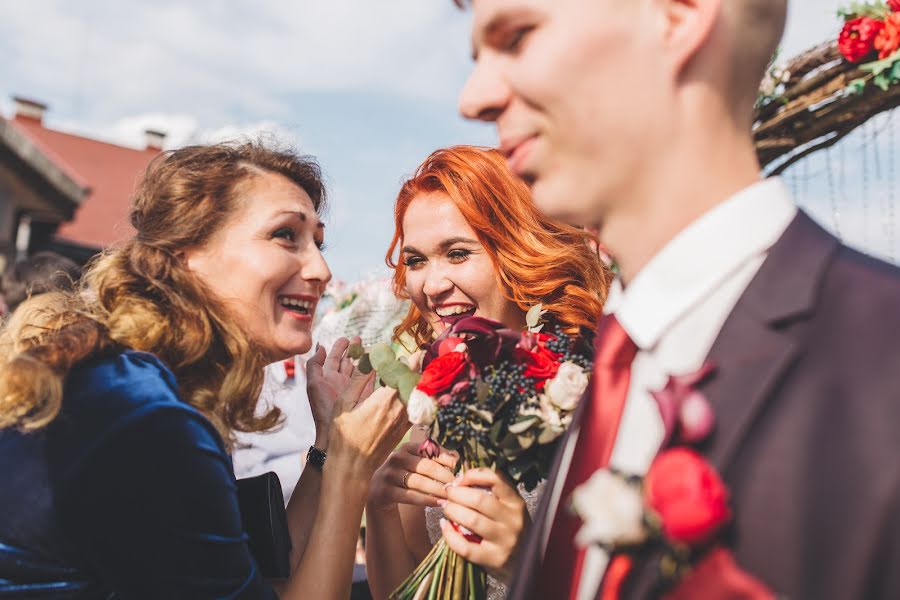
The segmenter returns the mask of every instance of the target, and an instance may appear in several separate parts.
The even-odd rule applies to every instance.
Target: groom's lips
[[[512,172],[520,177],[524,175],[527,169],[526,163],[537,139],[537,135],[527,135],[501,139],[500,150],[506,156],[508,166]]]

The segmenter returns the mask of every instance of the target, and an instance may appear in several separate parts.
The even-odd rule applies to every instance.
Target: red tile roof
[[[128,237],[134,233],[128,221],[130,200],[136,184],[151,160],[160,151],[156,149],[137,150],[46,128],[38,120],[26,117],[17,116],[9,121],[32,140],[50,160],[81,185],[89,187],[90,191],[76,212],[73,221],[62,224],[57,231],[57,237],[86,246],[104,247]]]

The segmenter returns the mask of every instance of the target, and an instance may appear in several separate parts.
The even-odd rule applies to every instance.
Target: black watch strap
[[[308,451],[307,456],[307,463],[321,470],[324,466],[327,455],[325,451],[315,447],[316,446],[311,446]]]

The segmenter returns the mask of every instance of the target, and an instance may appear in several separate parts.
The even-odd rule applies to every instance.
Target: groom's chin
[[[542,178],[534,177],[528,182],[535,205],[543,214],[552,219],[578,227],[584,227],[592,225],[596,220],[589,210],[584,210],[590,203],[587,198],[582,198],[578,190],[560,178],[546,177]]]

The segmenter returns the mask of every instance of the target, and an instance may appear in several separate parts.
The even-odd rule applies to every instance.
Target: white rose
[[[643,523],[643,501],[639,488],[628,483],[622,477],[603,469],[594,473],[589,480],[574,490],[572,497],[572,506],[584,523],[576,535],[575,542],[580,546],[585,546],[595,543],[606,545],[636,544],[646,539],[646,533]]]
[[[568,361],[561,364],[555,377],[546,383],[545,392],[553,404],[563,410],[570,411],[574,409],[586,389],[588,382],[588,376],[580,366]]]
[[[414,389],[411,394],[406,408],[410,422],[415,425],[429,426],[433,424],[437,410],[437,405],[435,399],[418,389]]]

